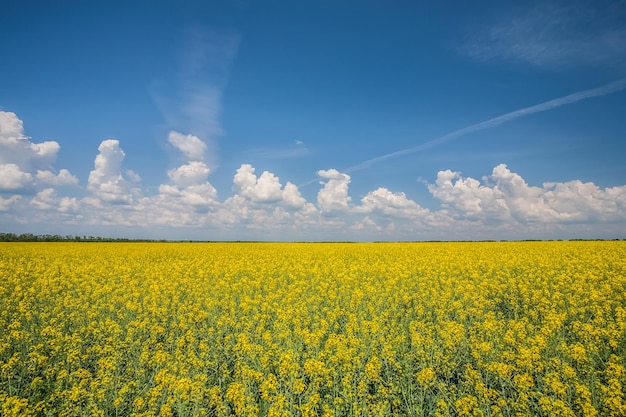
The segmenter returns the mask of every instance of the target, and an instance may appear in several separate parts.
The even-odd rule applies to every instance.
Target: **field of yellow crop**
[[[45,415],[158,416],[391,416],[626,416],[626,242],[485,242],[481,243],[298,244],[278,243],[0,243],[0,414],[7,416]]]

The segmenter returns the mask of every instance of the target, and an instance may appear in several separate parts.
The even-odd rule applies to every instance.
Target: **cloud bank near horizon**
[[[211,184],[206,143],[196,136],[171,130],[167,139],[183,164],[166,171],[168,182],[159,185],[157,191],[149,192],[138,173],[124,167],[125,153],[119,140],[109,138],[101,142],[88,178],[83,183],[66,169],[56,170],[54,166],[61,145],[52,141],[36,143],[24,134],[23,123],[15,113],[0,111],[0,218],[5,231],[40,232],[94,234],[133,233],[140,237],[188,239],[337,240],[383,240],[568,238],[577,237],[624,238],[626,233],[626,185],[602,189],[593,183],[575,179],[565,182],[529,186],[521,175],[512,171],[503,163],[498,165],[481,181],[449,169],[437,172],[435,182],[426,184],[426,188],[439,207],[430,210],[400,191],[381,187],[371,191],[358,200],[350,195],[351,175],[333,168],[317,170],[320,188],[315,201],[307,201],[296,185],[269,171],[258,173],[252,165],[244,163],[233,174],[232,195],[219,198],[217,189]]]

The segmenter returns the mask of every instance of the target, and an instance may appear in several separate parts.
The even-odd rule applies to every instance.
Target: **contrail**
[[[597,88],[577,92],[566,96],[554,99],[535,105],[507,113],[454,131],[442,136],[423,143],[414,147],[408,148],[383,155],[370,159],[340,171],[342,172],[349,173],[365,169],[376,163],[399,156],[419,152],[434,147],[460,136],[473,132],[491,128],[515,119],[532,114],[541,112],[590,98],[607,95],[622,90],[626,88],[626,78],[624,78]],[[301,185],[309,185],[317,180],[313,180]]]

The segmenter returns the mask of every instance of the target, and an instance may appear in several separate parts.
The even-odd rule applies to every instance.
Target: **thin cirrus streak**
[[[570,94],[566,96],[554,99],[535,105],[510,112],[503,115],[480,122],[457,130],[432,140],[423,143],[414,147],[408,148],[372,158],[353,166],[341,170],[341,172],[350,173],[368,168],[374,164],[384,161],[388,159],[421,151],[432,148],[458,137],[469,133],[494,127],[507,122],[524,116],[545,111],[565,105],[574,103],[585,99],[607,95],[622,90],[626,88],[626,77],[603,86]],[[303,186],[310,184],[316,181],[315,179],[301,185]]]

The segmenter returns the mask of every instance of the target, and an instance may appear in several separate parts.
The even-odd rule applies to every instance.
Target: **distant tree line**
[[[37,235],[30,233],[14,234],[16,233],[0,233],[0,242],[132,242],[146,242],[154,240],[142,239],[114,238],[109,238],[97,236],[64,235],[52,234]]]
[[[178,240],[156,239],[141,239],[119,238],[112,238],[96,236],[65,235],[51,234],[37,235],[30,233],[14,234],[16,233],[4,233],[0,232],[0,242],[216,242],[211,240]],[[421,242],[439,243],[448,242],[496,242],[496,240],[464,241],[458,241],[430,240]],[[617,241],[626,239],[578,239],[574,238],[566,240],[573,241],[595,241],[610,240]],[[524,239],[520,240],[510,240],[512,241],[523,241],[527,242],[540,241],[547,241],[539,239]],[[329,241],[328,243],[355,243],[351,241]],[[253,243],[262,241],[230,241],[233,242],[240,242]],[[552,241],[562,241],[562,239],[552,239]],[[500,240],[500,242],[507,242],[508,240]],[[420,242],[418,241],[403,241],[406,242]],[[323,241],[315,243],[325,243]],[[307,241],[302,242],[312,243]]]

